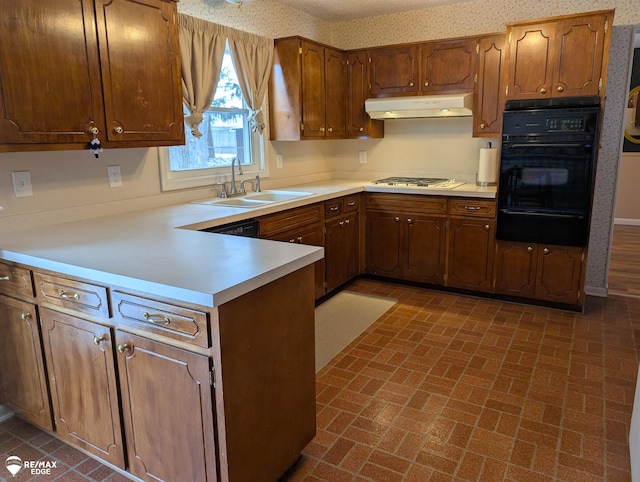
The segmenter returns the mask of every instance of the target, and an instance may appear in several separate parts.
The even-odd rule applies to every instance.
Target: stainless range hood
[[[424,118],[429,117],[451,117],[472,116],[473,93],[463,94],[435,95],[377,98],[370,98],[365,101],[365,109],[372,119]]]

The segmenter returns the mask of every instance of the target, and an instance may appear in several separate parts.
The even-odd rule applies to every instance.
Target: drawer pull
[[[289,239],[289,243],[295,243],[295,238],[291,238],[293,239]]]
[[[338,224],[341,226],[345,225],[344,224],[344,221],[340,221]]]
[[[329,210],[332,212],[335,212],[339,210],[339,206],[337,205],[332,205],[334,206],[330,206]]]
[[[348,219],[344,221],[346,225],[350,224],[350,220]]]
[[[27,321],[27,320],[31,319],[32,316],[31,313],[22,312],[21,314],[21,318],[23,321]]]
[[[79,296],[78,293],[74,292],[66,292],[63,290],[59,290],[58,295],[59,293],[60,298],[64,299],[68,299],[79,300]]]
[[[146,312],[142,314],[146,321],[147,321],[154,324],[160,324],[169,325],[170,323],[170,319],[163,315],[159,314],[150,314]]]
[[[8,281],[10,280],[10,276],[8,275],[4,276],[2,276],[0,277],[0,281]]]
[[[94,336],[93,341],[94,344],[98,346],[99,346],[102,341],[106,341],[107,339],[107,337],[103,335],[103,336],[100,337]]]
[[[122,355],[125,351],[132,350],[133,347],[127,343],[123,343],[125,344],[119,344],[117,348],[118,352]]]
[[[350,201],[347,203],[348,207],[352,207],[356,205],[358,203],[355,201]]]
[[[479,206],[465,206],[465,209],[468,211],[478,211],[482,208]]]

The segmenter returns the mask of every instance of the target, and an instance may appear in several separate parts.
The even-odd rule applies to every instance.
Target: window
[[[163,191],[210,185],[224,180],[225,176],[230,176],[230,167],[234,158],[240,162],[244,173],[266,175],[264,156],[264,137],[252,132],[248,124],[249,110],[245,102],[240,88],[230,52],[227,46],[223,60],[219,81],[211,106],[203,115],[203,120],[199,127],[202,136],[198,138],[192,135],[188,128],[186,134],[186,145],[160,148],[160,165]]]

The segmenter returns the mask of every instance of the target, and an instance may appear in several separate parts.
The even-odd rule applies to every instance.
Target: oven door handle
[[[547,148],[568,147],[572,148],[575,147],[586,148],[590,148],[592,144],[580,143],[566,143],[562,142],[556,143],[540,143],[532,142],[530,143],[519,143],[515,144],[507,143],[503,143],[503,149],[516,148],[525,148],[540,147]]]
[[[540,211],[528,211],[514,210],[506,208],[499,209],[499,211],[507,215],[516,215],[539,216],[564,217],[568,217],[572,218],[583,219],[586,217],[584,214],[576,213],[571,213]]]

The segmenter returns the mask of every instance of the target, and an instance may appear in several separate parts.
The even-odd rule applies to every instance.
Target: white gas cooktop
[[[389,187],[409,187],[433,189],[453,189],[466,183],[463,181],[458,181],[454,179],[425,177],[389,177],[374,181],[369,185],[379,188],[388,186]]]

